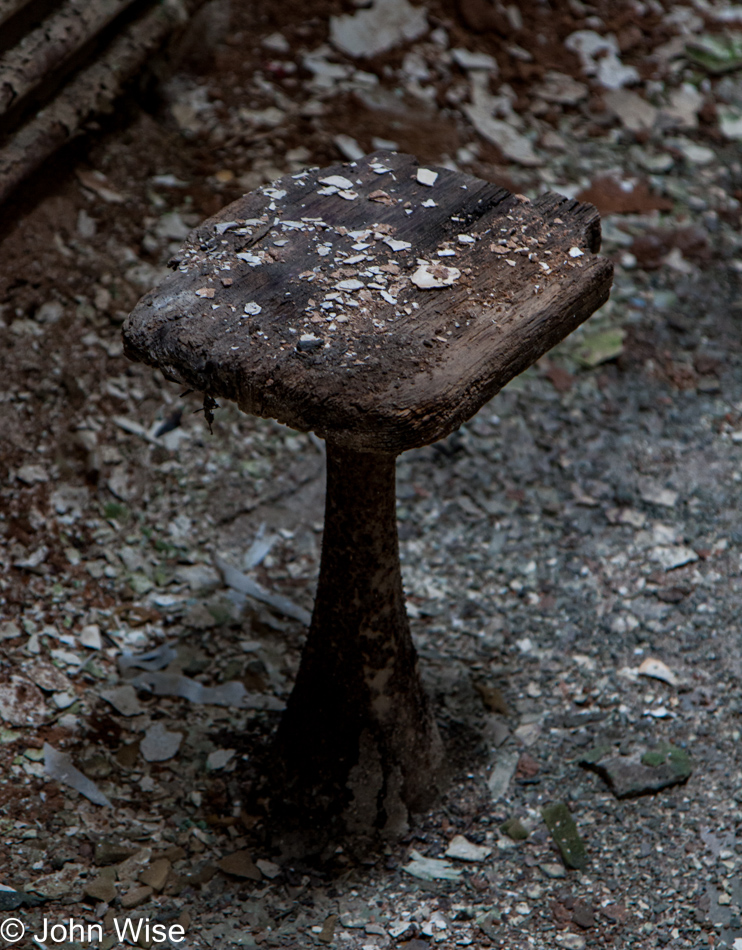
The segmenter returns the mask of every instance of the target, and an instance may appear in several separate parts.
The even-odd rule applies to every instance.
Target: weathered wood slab
[[[178,270],[153,292],[144,296],[123,327],[127,356],[160,367],[168,377],[213,396],[234,399],[245,412],[276,419],[359,450],[395,453],[442,438],[475,413],[500,388],[568,334],[608,299],[612,278],[612,263],[599,257],[600,225],[596,209],[551,193],[534,203],[470,176],[436,167],[433,185],[418,182],[418,162],[410,156],[379,152],[356,163],[292,175],[241,198],[192,232],[173,266]],[[448,286],[423,290],[425,276]]]
[[[0,139],[0,205],[9,197],[22,181],[33,173],[56,151],[81,134],[90,121],[110,111],[128,83],[140,73],[145,63],[155,55],[173,33],[183,27],[184,19],[194,14],[205,0],[183,0],[178,4],[158,4],[122,29],[91,63],[78,71],[55,91],[52,100],[5,140]],[[5,95],[9,90],[14,108],[16,91],[4,83],[0,89],[0,112],[4,109]],[[63,44],[52,47],[52,54],[63,52]],[[105,8],[109,11],[117,0],[105,0]],[[0,115],[0,129],[6,116]],[[7,60],[14,62],[15,51]]]
[[[35,89],[39,83],[95,37],[136,0],[69,0],[64,5],[31,31],[11,50],[0,59],[0,114],[5,112]]]

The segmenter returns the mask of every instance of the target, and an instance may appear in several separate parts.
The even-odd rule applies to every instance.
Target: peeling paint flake
[[[394,252],[406,250],[412,247],[411,243],[404,241],[391,238],[386,238],[382,241]]]
[[[244,309],[244,313],[247,315],[257,315],[262,312],[262,307],[254,301],[252,301],[245,304]]]
[[[416,176],[418,183],[431,187],[434,185],[438,177],[438,173],[426,168],[418,168],[417,171]]]
[[[325,178],[319,179],[319,183],[341,189],[347,190],[353,188],[353,182],[343,176],[337,175],[333,175]]]
[[[229,230],[237,226],[241,223],[237,221],[229,221],[227,222],[222,222],[215,225],[215,230],[217,234],[221,236]]]
[[[578,258],[584,256],[584,252],[578,247],[575,246],[570,248],[569,253],[570,258]]]
[[[260,258],[247,252],[241,252],[236,254],[236,257],[254,267],[263,263]]]

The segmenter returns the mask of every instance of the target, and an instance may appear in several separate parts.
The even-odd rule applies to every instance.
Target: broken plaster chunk
[[[236,750],[232,749],[218,749],[209,753],[206,762],[206,767],[208,771],[213,771],[225,768],[229,764],[236,754]]]
[[[338,290],[351,291],[360,290],[365,286],[362,281],[355,279],[346,279],[340,281],[333,286]]]
[[[203,287],[195,290],[196,296],[200,297],[210,299],[214,298],[215,294],[215,288],[211,287]]]
[[[699,558],[698,554],[692,549],[684,545],[658,545],[650,550],[650,555],[653,560],[659,563],[664,570],[669,571],[693,562],[697,561]]]
[[[498,73],[498,65],[496,60],[490,55],[486,53],[471,51],[464,48],[456,48],[450,51],[452,57],[458,66],[465,71],[476,70],[484,70],[496,76]]]
[[[43,747],[44,755],[44,771],[47,776],[77,791],[95,804],[103,806],[111,806],[111,802],[90,779],[74,767],[71,758],[68,754],[59,752],[46,742]]]
[[[48,472],[41,465],[29,463],[22,466],[16,471],[16,478],[25,484],[30,485],[48,482],[49,478]]]
[[[257,315],[261,313],[262,307],[254,301],[250,301],[244,305],[244,313],[247,315]]]
[[[462,835],[456,835],[451,841],[445,852],[445,856],[451,858],[469,862],[479,862],[485,860],[492,852],[492,848],[487,846],[481,846],[473,843]]]
[[[411,42],[421,37],[428,30],[427,9],[423,6],[414,6],[406,0],[378,0],[370,7],[348,15],[330,17],[330,40],[336,48],[352,57],[372,57],[392,49],[404,42]]]
[[[584,256],[584,252],[578,247],[575,246],[570,248],[569,253],[569,258],[578,258]]]
[[[0,719],[12,725],[27,726],[39,726],[47,716],[47,709],[43,694],[35,684],[24,677],[13,675],[8,681],[0,685]]]
[[[431,198],[429,198],[422,202],[422,207],[430,208],[438,206],[436,202]]]
[[[138,715],[143,712],[143,708],[139,702],[135,688],[131,684],[126,684],[107,690],[103,690],[100,694],[102,699],[110,704],[122,715],[128,717]]]
[[[450,267],[440,264],[421,264],[410,279],[419,289],[436,289],[451,286],[461,275],[460,269],[454,267]]]
[[[438,173],[426,168],[417,168],[416,178],[418,183],[430,187],[434,185],[438,177]]]
[[[80,643],[84,646],[90,649],[101,650],[103,645],[100,628],[98,624],[88,624],[83,627],[80,634]]]
[[[403,866],[402,870],[418,879],[430,881],[435,880],[457,880],[463,872],[452,867],[448,861],[440,859],[425,857],[413,849],[410,856],[412,860],[407,865]]]
[[[678,680],[676,676],[665,663],[658,659],[651,657],[647,657],[642,662],[638,669],[638,674],[651,678],[660,680],[672,686],[678,686]]]
[[[141,754],[147,762],[158,762],[170,760],[177,752],[184,737],[178,732],[169,732],[161,721],[148,728],[140,747]]]

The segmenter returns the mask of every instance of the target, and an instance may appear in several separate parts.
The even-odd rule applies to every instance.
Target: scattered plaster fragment
[[[415,285],[421,289],[435,289],[450,286],[461,276],[461,271],[454,267],[450,267],[440,264],[422,263],[410,278]]]
[[[245,304],[244,309],[244,313],[248,315],[257,315],[262,311],[262,307],[254,301],[252,301]]]
[[[584,252],[578,247],[575,246],[570,248],[569,253],[570,258],[578,258],[584,256]]]

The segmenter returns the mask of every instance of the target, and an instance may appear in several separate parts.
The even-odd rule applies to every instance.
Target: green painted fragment
[[[596,763],[610,752],[612,751],[612,746],[607,744],[600,744],[585,752],[579,756],[579,760],[580,764],[588,765]]]
[[[520,820],[515,817],[511,817],[500,825],[500,830],[513,840],[517,841],[527,839],[529,833]]]
[[[553,838],[559,849],[566,866],[572,869],[583,869],[587,863],[587,855],[584,843],[578,832],[577,828],[568,807],[562,802],[557,802],[542,808],[542,816]]]
[[[493,941],[498,940],[501,935],[500,925],[502,921],[501,912],[493,908],[475,918],[475,925]]]
[[[577,361],[587,368],[592,368],[616,358],[623,352],[623,343],[626,332],[621,328],[609,328],[585,336],[576,355]]]
[[[693,62],[713,74],[721,74],[742,68],[742,34],[736,33],[730,33],[725,35],[708,35],[696,37],[686,45],[686,55]]]
[[[688,778],[692,772],[692,761],[686,751],[670,744],[664,743],[654,750],[650,750],[644,753],[641,759],[642,764],[654,767],[659,767],[666,764],[670,766],[674,774],[683,779]]]

